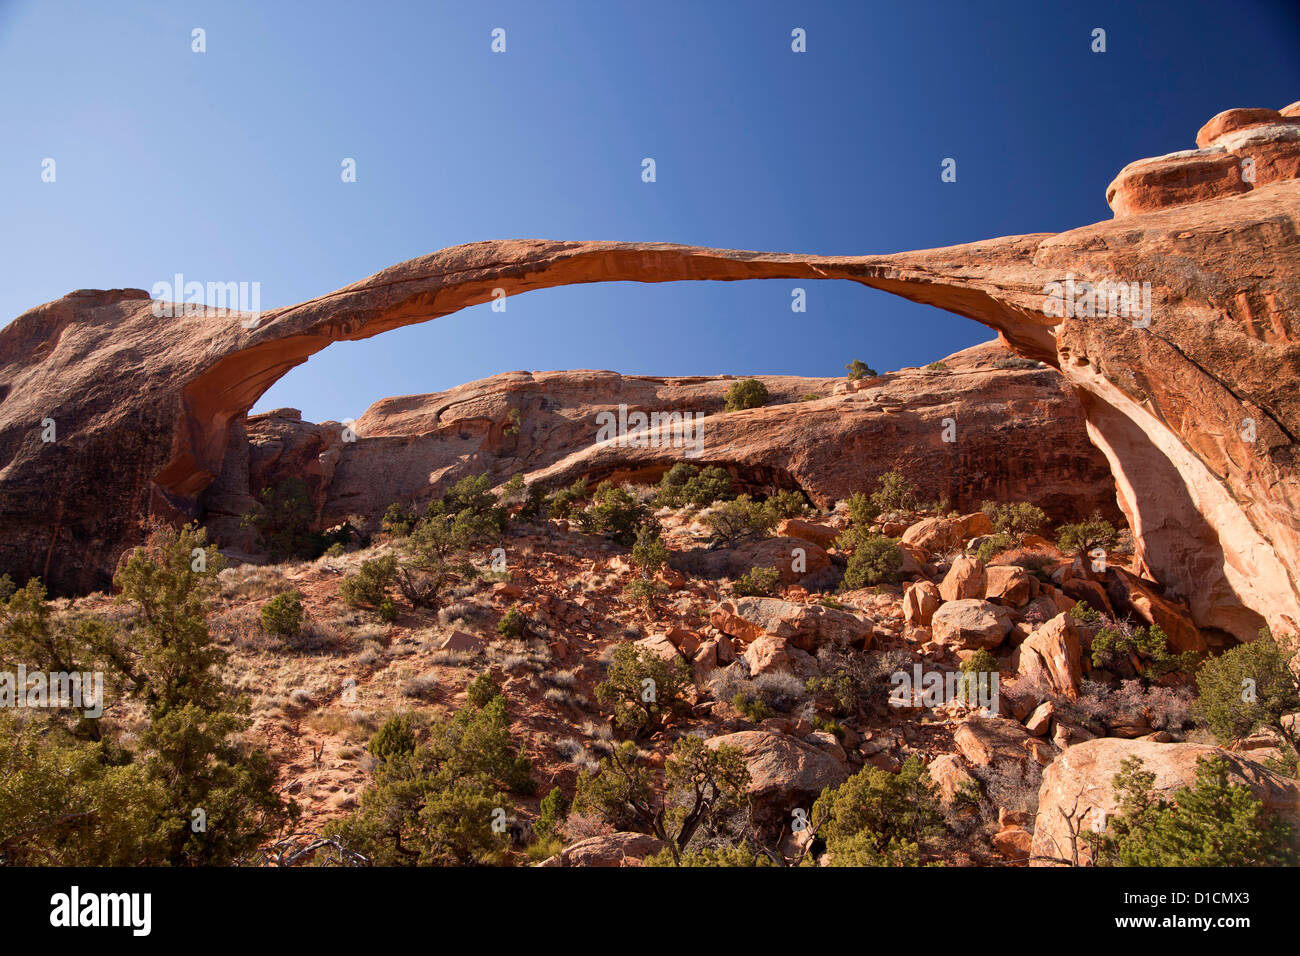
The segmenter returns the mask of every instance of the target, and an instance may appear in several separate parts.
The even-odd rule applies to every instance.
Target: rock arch
[[[1248,637],[1261,620],[1288,631],[1300,622],[1300,497],[1296,436],[1300,431],[1300,348],[1297,344],[1297,298],[1300,294],[1300,181],[1294,178],[1162,201],[1147,177],[1139,202],[1112,183],[1116,210],[1147,210],[1059,234],[1036,234],[884,256],[800,256],[649,243],[506,240],[463,245],[404,262],[328,295],[265,314],[249,329],[238,314],[157,319],[143,290],[81,291],[25,313],[0,332],[0,516],[7,533],[0,545],[0,570],[43,575],[62,591],[100,587],[123,547],[135,540],[139,515],[191,516],[198,496],[221,468],[232,428],[276,379],[334,341],[362,339],[490,300],[496,288],[512,294],[560,285],[605,281],[846,279],[966,316],[995,329],[1016,353],[1054,365],[1085,399],[1090,435],[1110,460],[1144,565],[1155,577],[1190,604],[1197,622]],[[1052,317],[1043,312],[1045,288],[1070,276],[1080,281],[1149,282],[1156,305],[1150,328],[1136,328],[1128,317]],[[43,446],[36,425],[48,416],[59,424],[60,439]],[[1271,147],[1293,143],[1286,133],[1263,138]],[[1269,169],[1289,171],[1272,153]]]

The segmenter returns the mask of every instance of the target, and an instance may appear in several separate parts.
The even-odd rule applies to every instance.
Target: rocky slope
[[[304,424],[291,409],[249,417],[247,450],[233,445],[221,474],[200,499],[205,522],[224,545],[248,551],[254,543],[239,521],[262,489],[294,476],[305,478],[325,528],[360,515],[372,531],[389,503],[425,500],[465,475],[488,473],[497,484],[516,474],[552,485],[584,479],[654,483],[677,460],[725,466],[737,486],[758,492],[798,488],[821,507],[870,487],[885,470],[898,469],[914,480],[923,499],[970,511],[986,500],[1032,500],[1057,521],[1078,520],[1097,510],[1118,521],[1114,490],[1104,458],[1087,439],[1082,406],[1055,370],[1021,361],[995,342],[951,355],[932,369],[909,369],[863,381],[761,376],[771,396],[766,406],[736,413],[722,410],[731,378],[647,378],[592,371],[509,373],[436,394],[393,398],[378,402],[350,427],[356,440],[347,440],[341,423]],[[640,447],[628,442],[596,441],[600,414],[618,415],[622,404],[628,413],[676,412],[701,416],[690,449],[671,442],[671,430]],[[954,422],[950,441],[944,441],[945,420]]]
[[[1153,189],[1116,207],[1117,219],[1056,234],[1027,235],[894,255],[828,257],[715,250],[656,243],[501,241],[461,246],[402,263],[337,292],[248,321],[240,315],[156,318],[143,290],[81,291],[23,314],[0,332],[0,566],[21,578],[38,573],[63,592],[101,586],[144,513],[184,519],[200,513],[200,495],[222,471],[247,411],[273,381],[333,341],[362,338],[487,301],[498,288],[510,294],[562,284],[616,280],[640,281],[844,278],[955,312],[993,327],[1018,354],[1054,365],[1080,394],[1090,435],[1111,464],[1123,509],[1137,538],[1139,566],[1190,603],[1196,623],[1248,638],[1264,620],[1280,631],[1295,630],[1300,619],[1300,479],[1295,456],[1300,417],[1295,319],[1300,278],[1300,184],[1289,165],[1300,146],[1288,131],[1300,105],[1263,117],[1232,110],[1210,122],[1205,147],[1256,160],[1252,187],[1243,191],[1218,172],[1192,191]],[[1051,308],[1049,289],[1068,280],[1149,284],[1151,322]],[[1198,155],[1169,157],[1175,183],[1192,177]],[[59,438],[42,442],[43,423],[53,420]]]
[[[1107,615],[1162,625],[1177,649],[1205,648],[1187,610],[1134,573],[1121,552],[1101,574],[1037,539],[982,561],[959,542],[988,528],[983,515],[888,514],[878,524],[897,533],[907,559],[896,582],[826,596],[805,587],[817,567],[837,567],[824,548],[846,522],[842,509],[807,514],[757,543],[787,555],[792,544],[808,550],[810,574],[763,597],[738,595],[732,570],[681,559],[695,554],[747,553],[737,566],[758,563],[748,545],[710,552],[695,510],[656,509],[673,552],[672,566],[658,574],[662,594],[649,608],[629,599],[623,588],[638,576],[625,548],[560,522],[513,523],[501,541],[508,568],[459,586],[440,610],[415,608],[399,598],[391,623],[343,603],[341,576],[390,550],[390,542],[308,563],[237,567],[220,572],[221,596],[208,621],[216,641],[230,653],[226,681],[253,699],[249,742],[269,752],[283,788],[304,810],[296,829],[308,837],[356,807],[373,774],[368,738],[394,712],[439,719],[464,704],[467,685],[486,670],[504,687],[513,738],[531,760],[537,795],[511,798],[511,816],[526,830],[552,786],[572,798],[579,772],[595,770],[619,737],[595,693],[614,648],[631,640],[664,659],[681,658],[691,673],[686,709],[637,742],[639,763],[660,787],[665,760],[682,733],[740,749],[751,777],[752,836],[772,847],[796,810],[806,812],[820,792],[868,766],[894,771],[909,757],[923,760],[943,802],[945,836],[927,844],[927,857],[955,865],[1088,863],[1088,850],[1071,834],[1096,828],[1118,811],[1111,782],[1126,756],[1141,757],[1162,795],[1192,782],[1198,756],[1226,755],[1234,780],[1248,783],[1271,811],[1300,820],[1300,785],[1264,765],[1279,754],[1277,737],[1252,737],[1234,754],[1212,747],[1189,719],[1190,681],[1183,673],[1141,681],[1125,656],[1098,667],[1091,652],[1097,628],[1067,613],[1082,599]],[[647,833],[616,832],[608,822],[575,814],[563,827],[564,847],[543,865],[629,866],[663,847]],[[896,674],[951,674],[979,648],[992,653],[1001,679],[987,713],[968,698],[898,698]],[[291,588],[301,592],[307,616],[300,634],[276,638],[262,629],[259,612],[270,596]],[[805,682],[847,673],[858,689],[848,709]],[[129,707],[114,698],[105,716],[109,728],[132,726]],[[518,638],[500,637],[497,623],[512,609],[526,622]],[[771,703],[767,716],[738,709],[736,693]],[[76,612],[106,609],[110,598],[97,594],[75,601]],[[513,853],[516,864],[528,860],[526,838]],[[797,857],[801,847],[784,843],[781,851]]]

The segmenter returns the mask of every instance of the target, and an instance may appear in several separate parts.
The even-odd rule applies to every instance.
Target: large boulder
[[[964,599],[945,603],[932,615],[931,624],[933,639],[938,643],[956,650],[994,649],[1004,641],[1012,627],[1011,615],[1005,608],[980,599]]]
[[[955,559],[939,586],[940,595],[944,601],[955,601],[965,599],[984,599],[987,579],[983,561],[976,557],[962,555]]]
[[[930,581],[920,581],[910,585],[904,590],[903,607],[904,619],[910,625],[924,627],[930,625],[934,613],[940,606],[941,600],[938,588]]]
[[[1024,765],[1030,756],[1029,743],[1032,737],[1019,722],[1003,717],[971,717],[959,724],[954,733],[954,742],[967,762],[973,767],[999,767],[1008,764]]]
[[[539,866],[619,867],[630,866],[639,866],[645,857],[652,856],[665,848],[666,844],[651,835],[633,832],[617,832],[589,838],[577,842],[561,850],[559,854],[542,861]]]
[[[1056,693],[1072,700],[1078,699],[1082,675],[1082,657],[1079,637],[1070,617],[1063,612],[1036,628],[1020,645],[1018,674],[1028,677],[1042,675]]]
[[[920,549],[929,554],[939,553],[955,547],[964,540],[962,522],[944,517],[929,517],[914,523],[903,534],[900,543]]]
[[[1113,789],[1113,780],[1125,758],[1136,757],[1142,761],[1144,770],[1155,775],[1154,790],[1157,796],[1168,800],[1177,789],[1194,784],[1197,760],[1214,755],[1229,761],[1231,782],[1247,784],[1267,809],[1294,818],[1300,815],[1300,783],[1272,772],[1246,754],[1236,754],[1211,746],[1188,743],[1160,743],[1143,739],[1096,738],[1065,748],[1044,771],[1041,783],[1032,852],[1035,858],[1073,859],[1072,826],[1080,832],[1096,831],[1120,810]],[[1081,864],[1091,859],[1084,840],[1077,841]],[[1052,865],[1051,860],[1035,859],[1032,865]],[[1069,823],[1063,814],[1073,818]]]
[[[817,604],[803,604],[775,598],[745,597],[721,602],[710,611],[710,621],[719,631],[749,644],[765,634],[786,639],[792,646],[812,652],[824,642],[859,645],[865,648],[870,646],[873,636],[873,625],[850,612]]]
[[[993,565],[985,569],[986,580],[984,597],[988,600],[1012,608],[1020,608],[1038,595],[1039,581],[1022,567]]]
[[[705,744],[714,749],[723,745],[739,749],[752,779],[748,791],[754,803],[757,815],[765,822],[775,822],[790,815],[796,809],[811,810],[811,802],[826,786],[836,786],[847,780],[847,773],[841,763],[822,749],[790,736],[761,730],[739,732],[711,738]]]

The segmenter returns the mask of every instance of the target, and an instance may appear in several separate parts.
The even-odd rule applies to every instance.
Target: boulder
[[[850,612],[817,604],[803,604],[775,598],[744,597],[733,600],[721,602],[710,611],[710,622],[720,631],[748,644],[766,634],[787,639],[792,646],[812,652],[824,642],[869,647],[873,637],[873,625]]]
[[[485,641],[482,637],[468,633],[462,630],[457,629],[433,642],[433,647],[438,650],[452,651],[464,653],[477,653],[485,647]]]
[[[830,549],[841,533],[838,529],[822,524],[798,518],[790,518],[782,521],[776,528],[777,535],[813,543],[822,549]]]
[[[967,762],[974,767],[1000,766],[1009,763],[1024,764],[1028,756],[1026,746],[1031,736],[1019,722],[1004,717],[971,717],[959,724],[954,734],[954,742]]]
[[[1070,617],[1066,614],[1059,614],[1033,631],[1020,646],[1019,674],[1027,676],[1037,672],[1042,672],[1055,692],[1071,700],[1077,700],[1082,679],[1082,661],[1079,637]]]
[[[1138,757],[1145,771],[1155,774],[1154,791],[1157,797],[1168,799],[1180,788],[1194,784],[1197,760],[1212,755],[1229,761],[1231,782],[1247,784],[1268,810],[1296,819],[1300,814],[1300,782],[1272,773],[1251,757],[1200,744],[1099,738],[1075,744],[1062,751],[1044,771],[1040,788],[1032,851],[1035,856],[1072,859],[1071,839],[1063,813],[1072,814],[1081,831],[1096,830],[1120,810],[1111,785],[1125,758]],[[1079,840],[1079,859],[1084,863],[1091,859],[1084,841]],[[1033,865],[1051,865],[1050,861],[1035,861]],[[1184,862],[1193,866],[1194,858]]]
[[[819,748],[789,736],[755,729],[711,738],[705,744],[711,748],[726,745],[740,750],[745,760],[751,779],[748,792],[754,802],[756,814],[767,823],[788,819],[791,812],[798,807],[811,811],[811,802],[826,786],[837,786],[847,779],[848,774],[840,762]]]
[[[666,848],[664,843],[651,835],[632,832],[616,832],[610,834],[588,838],[577,842],[561,850],[559,854],[549,858],[537,865],[544,866],[619,867],[626,866],[639,866],[644,858],[655,854]]]
[[[934,614],[941,604],[939,590],[932,582],[922,581],[910,585],[904,590],[903,605],[904,620],[911,626],[928,627]]]
[[[792,673],[792,663],[787,651],[787,643],[786,639],[764,634],[749,644],[744,654],[744,659],[748,666],[751,677],[756,677],[768,673]]]
[[[985,593],[981,596],[992,602],[1011,608],[1020,608],[1038,595],[1038,580],[1023,568],[1013,566],[993,565],[985,568]]]
[[[929,517],[916,522],[905,531],[901,539],[901,544],[918,548],[929,554],[939,553],[957,546],[964,540],[961,523],[944,517]]]
[[[963,555],[954,560],[948,572],[939,586],[939,591],[943,600],[948,602],[966,599],[981,599],[985,598],[986,577],[984,563],[979,558]]]
[[[928,765],[930,779],[938,789],[940,801],[944,806],[950,806],[955,795],[963,788],[978,788],[975,778],[969,773],[959,757],[953,754],[943,754],[931,761]]]
[[[1004,608],[986,601],[977,599],[964,599],[945,603],[934,613],[930,624],[935,642],[953,649],[994,649],[1002,643],[1011,629],[1012,621],[1010,613]]]

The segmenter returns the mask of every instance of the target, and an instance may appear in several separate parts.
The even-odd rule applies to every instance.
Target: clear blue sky
[[[1014,233],[1061,230],[1110,217],[1103,189],[1125,162],[1192,146],[1196,129],[1215,112],[1235,106],[1281,106],[1300,98],[1300,3],[1182,1],[1177,3],[767,2],[713,0],[466,2],[0,2],[0,322],[77,288],[146,287],[180,272],[195,280],[261,282],[263,309],[304,301],[403,260],[453,244],[495,238],[655,240],[749,249],[852,255],[931,247]],[[808,313],[791,314],[789,281],[739,283],[607,284],[541,291],[511,298],[504,316],[482,307],[358,343],[338,343],[281,379],[257,407],[299,406],[310,420],[353,418],[379,397],[430,391],[511,369],[606,368],[636,374],[836,374],[854,356],[882,369],[921,364],[989,337],[976,323],[844,283],[808,283]],[[1089,51],[1093,27],[1107,30],[1107,53]],[[792,28],[806,29],[808,53],[790,51]],[[957,183],[940,182],[943,158],[957,159]],[[656,158],[658,182],[641,182],[642,158]],[[192,28],[206,29],[207,53],[191,53]],[[491,30],[506,29],[507,53],[491,53]],[[355,157],[358,182],[342,183],[340,162]],[[41,161],[56,159],[57,182],[41,183]]]

